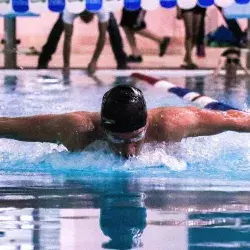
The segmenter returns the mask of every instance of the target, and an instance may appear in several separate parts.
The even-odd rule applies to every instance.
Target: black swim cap
[[[118,85],[110,90],[104,94],[102,102],[101,117],[101,123],[104,129],[108,130],[108,131],[121,133],[132,132],[141,128],[145,126],[147,121],[147,112],[146,103],[142,93],[139,89],[129,85]]]

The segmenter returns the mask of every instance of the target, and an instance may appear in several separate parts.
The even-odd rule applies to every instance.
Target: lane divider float
[[[214,110],[226,111],[229,110],[240,110],[231,106],[218,101],[210,97],[206,96],[185,88],[179,87],[165,80],[163,80],[153,77],[139,73],[134,73],[130,75],[132,78],[143,81],[155,87],[163,89],[170,93],[172,93],[183,99],[191,102],[199,106],[199,107]]]

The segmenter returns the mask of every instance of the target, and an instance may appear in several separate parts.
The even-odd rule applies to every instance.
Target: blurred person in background
[[[249,75],[249,74],[246,68],[242,65],[241,60],[241,52],[239,48],[235,47],[231,47],[227,49],[226,49],[221,55],[219,59],[217,67],[215,68],[213,73],[213,77],[217,77],[219,73],[222,68],[225,68],[225,75],[228,80],[232,80],[236,78],[237,74],[237,70],[243,70],[248,77]]]
[[[228,28],[232,33],[233,37],[236,39],[237,43],[235,46],[240,47],[245,47],[246,45],[245,33],[242,30],[236,19],[227,19],[223,12],[223,8],[219,7],[220,6],[215,5],[222,15],[226,23]],[[205,49],[205,18],[203,18],[198,33],[196,44],[196,55],[199,57],[204,57],[206,56]]]
[[[226,17],[223,12],[223,8],[216,5],[217,9],[219,10],[223,17],[228,27],[228,28],[232,33],[234,38],[235,38],[237,42],[238,43],[234,45],[237,47],[244,47],[245,45],[245,34],[242,30],[239,24],[236,19],[230,19],[226,18]]]
[[[49,62],[51,59],[56,50],[60,39],[64,29],[64,25],[62,19],[62,14],[60,14],[58,18],[50,32],[50,33],[46,42],[42,48],[42,50],[38,59],[38,62],[37,69],[47,69],[48,67]]]
[[[66,14],[66,17],[70,15],[72,19],[76,18],[76,14],[69,14],[66,12],[60,14],[57,20],[52,29],[39,57],[38,62],[37,69],[47,69],[49,62],[56,50],[61,36],[64,30],[64,23],[63,18]],[[108,22],[107,29],[109,33],[110,41],[111,45],[117,64],[117,69],[127,69],[127,57],[125,52],[124,52],[122,39],[115,17],[113,13],[109,13],[109,19],[106,14],[106,21]],[[78,15],[84,23],[90,23],[93,19],[93,14],[86,11]],[[100,14],[97,13],[98,18]],[[102,24],[98,26],[103,26]],[[73,22],[72,27],[73,29]]]
[[[84,11],[78,15],[79,14],[75,14],[68,12],[66,9],[63,13],[62,19],[64,24],[64,33],[63,56],[63,74],[66,78],[67,77],[69,76],[70,64],[71,48],[73,32],[73,24],[75,19],[79,16],[82,21],[86,23],[88,23],[92,21],[95,13],[91,13],[87,11]],[[105,44],[106,38],[106,34],[108,23],[110,13],[104,10],[101,10],[101,11],[97,13],[98,21],[98,29],[99,33],[98,38],[95,49],[90,62],[89,63],[87,69],[89,75],[93,75],[97,68],[97,62],[103,50]]]
[[[181,67],[187,69],[198,69],[197,65],[193,62],[192,55],[192,51],[197,42],[198,33],[203,23],[205,18],[206,8],[203,8],[197,5],[194,8],[190,9],[182,9],[178,7],[177,8],[177,19],[183,19],[185,28],[185,52],[184,61]]]
[[[170,38],[169,37],[165,37],[159,36],[146,28],[145,17],[146,11],[142,9],[139,9],[135,11],[130,11],[123,8],[121,20],[120,24],[124,31],[130,47],[131,51],[132,54],[128,56],[127,61],[130,62],[139,63],[143,61],[140,50],[138,49],[136,41],[135,34],[138,34],[153,41],[157,43],[159,47],[159,55],[161,58],[165,54],[167,49],[170,42]]]

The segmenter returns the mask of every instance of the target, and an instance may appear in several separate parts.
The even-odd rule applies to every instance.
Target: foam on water
[[[0,150],[0,159],[1,163],[0,170],[6,173],[49,173],[53,175],[69,175],[78,178],[89,176],[110,176],[119,173],[121,178],[126,177],[127,175],[135,177],[162,177],[186,179],[190,178],[195,179],[239,180],[249,180],[250,176],[250,138],[248,134],[240,134],[231,132],[227,132],[222,134],[210,137],[192,138],[185,139],[180,143],[170,144],[146,144],[138,157],[134,157],[127,160],[121,158],[112,153],[105,142],[97,142],[88,147],[84,152],[70,153],[62,146],[44,143],[26,143],[3,139],[0,141],[3,146]]]

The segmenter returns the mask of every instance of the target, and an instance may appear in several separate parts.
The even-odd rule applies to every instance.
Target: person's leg
[[[184,24],[185,28],[185,52],[184,61],[188,66],[188,64],[192,64],[192,56],[191,56],[193,45],[193,12],[191,11],[184,11],[182,15],[183,15]]]
[[[51,57],[55,52],[57,48],[60,38],[64,28],[63,20],[62,19],[62,15],[60,14],[58,19],[54,25],[45,44],[42,49],[41,53],[38,60],[38,64],[37,68],[41,68],[40,69],[49,67],[48,66],[48,64],[51,59]]]
[[[165,54],[167,49],[170,42],[170,37],[162,37],[157,35],[153,32],[152,32],[146,28],[136,31],[136,33],[142,36],[152,40],[156,42],[159,46],[159,56],[161,57]]]
[[[194,35],[193,40],[194,38],[193,43],[194,46],[197,42],[199,31],[201,29],[201,25],[204,29],[204,15],[201,13],[194,13],[193,20],[193,26],[194,30],[193,35]],[[204,43],[204,40],[201,42]]]
[[[202,25],[204,25],[204,17],[205,15],[203,13],[199,12],[195,12],[193,18],[193,30],[194,28],[193,35],[193,45],[194,47],[197,43],[197,41],[199,33],[200,30]]]
[[[136,56],[140,56],[141,54],[138,48],[137,47],[136,40],[134,32],[130,29],[126,27],[123,27],[124,31],[130,47],[132,55]]]
[[[131,50],[131,55],[127,57],[127,62],[142,62],[142,59],[141,54],[138,48],[137,47],[136,40],[135,36],[134,31],[137,27],[138,14],[139,16],[141,11],[142,10],[130,11],[123,9],[122,14],[122,16],[120,24],[124,31]]]
[[[136,33],[141,35],[142,36],[154,41],[159,44],[163,41],[164,38],[157,35],[146,28],[138,31],[136,31]]]
[[[110,13],[110,17],[108,26],[108,30],[110,39],[111,47],[113,51],[117,64],[117,68],[119,69],[123,69],[127,68],[127,57],[125,52],[124,52],[122,39],[119,28],[118,27],[117,22],[113,13]]]
[[[198,31],[196,43],[196,52],[197,56],[202,57],[206,56],[205,55],[205,14],[204,14],[201,19],[200,25],[198,29]]]

